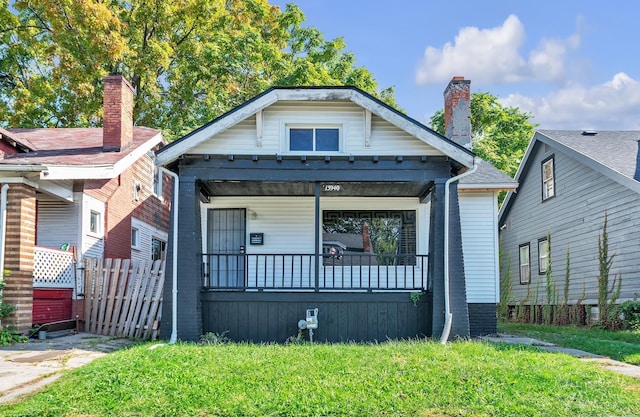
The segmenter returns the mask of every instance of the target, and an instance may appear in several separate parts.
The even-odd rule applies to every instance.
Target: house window
[[[159,260],[164,260],[165,258],[166,246],[166,242],[156,238],[152,238],[152,261]]]
[[[132,227],[131,232],[131,244],[132,248],[137,249],[140,247],[140,232],[138,228]]]
[[[554,158],[553,156],[542,162],[542,197],[543,201],[555,196],[554,168]]]
[[[360,210],[349,210],[347,211],[323,211],[323,263],[327,266],[350,265],[415,265],[416,245],[416,212],[412,210],[405,211],[387,210],[364,211]]]
[[[90,217],[89,232],[93,234],[98,235],[100,232],[100,228],[101,216],[99,212],[91,210],[90,213]]]
[[[548,266],[549,250],[549,241],[547,237],[538,240],[539,265],[539,274],[546,274]]]
[[[287,134],[289,151],[301,152],[302,151],[313,151],[336,152],[340,150],[340,128],[336,127],[287,127]]]
[[[134,181],[133,188],[133,197],[134,201],[139,201],[140,197],[141,189],[142,189],[141,185],[138,181]]]
[[[519,260],[520,282],[522,284],[530,284],[530,247],[529,243],[524,244],[520,245],[519,250]]]
[[[162,172],[158,167],[154,167],[153,172],[154,172],[153,177],[153,192],[157,197],[161,197],[162,195],[162,178],[163,180]]]

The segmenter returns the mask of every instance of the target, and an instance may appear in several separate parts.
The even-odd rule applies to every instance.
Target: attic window
[[[544,201],[552,197],[554,197],[555,193],[554,165],[554,157],[552,156],[542,162],[542,200]]]
[[[341,130],[339,126],[306,126],[296,125],[294,126],[287,126],[286,131],[286,135],[288,150],[292,152],[303,152],[307,151],[326,152],[336,152],[340,151],[341,134]]]

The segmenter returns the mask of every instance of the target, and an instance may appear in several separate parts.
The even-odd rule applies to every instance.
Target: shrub
[[[615,308],[616,315],[620,318],[622,322],[622,326],[626,329],[636,330],[640,330],[640,301],[636,300],[629,300],[622,303]]]

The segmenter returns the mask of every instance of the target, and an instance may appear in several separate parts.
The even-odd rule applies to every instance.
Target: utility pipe
[[[159,167],[160,171],[168,175],[173,178],[173,191],[172,189],[173,199],[172,205],[173,217],[172,221],[173,225],[172,230],[173,235],[172,244],[172,330],[168,344],[175,344],[177,340],[177,296],[178,292],[177,285],[177,268],[178,264],[177,259],[178,233],[178,204],[179,178],[177,174],[163,167]]]
[[[478,165],[474,156],[472,168],[457,176],[452,177],[445,182],[444,203],[444,258],[444,290],[445,312],[445,321],[443,331],[440,340],[441,344],[446,344],[451,330],[452,322],[452,314],[450,310],[449,277],[449,215],[450,197],[449,188],[452,183],[472,174],[477,170]]]

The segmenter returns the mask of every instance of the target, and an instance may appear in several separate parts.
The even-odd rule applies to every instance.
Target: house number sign
[[[323,191],[328,192],[338,192],[341,190],[341,186],[338,184],[324,184],[323,187]]]

